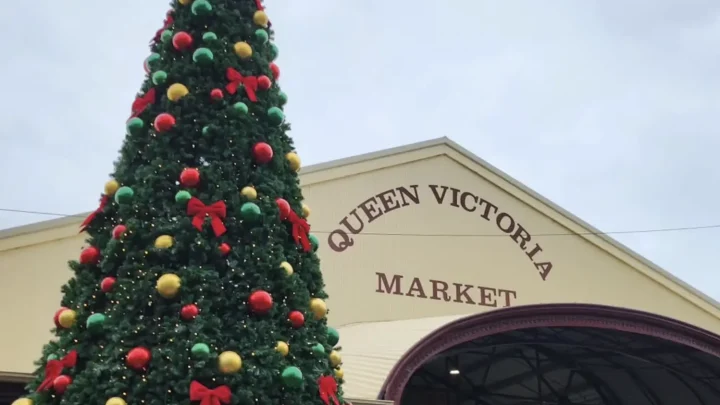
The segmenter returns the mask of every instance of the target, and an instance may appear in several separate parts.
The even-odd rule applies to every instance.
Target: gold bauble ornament
[[[310,216],[311,212],[311,211],[310,207],[303,203],[302,206],[302,215],[304,218],[308,218]]]
[[[168,235],[162,235],[158,237],[157,237],[154,243],[155,248],[162,249],[166,249],[172,247],[174,242],[172,236]]]
[[[342,358],[339,352],[338,352],[334,350],[329,354],[329,360],[332,367],[336,367],[341,364],[342,360]]]
[[[176,102],[189,93],[188,88],[184,85],[179,83],[175,83],[170,86],[167,90],[167,96],[170,101]]]
[[[301,162],[300,158],[298,154],[294,152],[290,152],[286,154],[286,158],[288,162],[291,169],[292,170],[296,172],[300,171],[301,167]]]
[[[240,356],[236,353],[231,351],[225,351],[219,355],[218,360],[218,366],[221,373],[226,374],[230,374],[237,373],[241,369],[242,365],[242,360]]]
[[[61,312],[58,317],[58,323],[64,328],[70,328],[74,325],[76,321],[77,315],[75,311],[70,309],[66,309]]]
[[[123,399],[119,397],[111,397],[113,398],[109,398],[106,402],[105,405],[127,405],[126,401]]]
[[[334,370],[335,377],[338,379],[343,379],[344,377],[344,372],[342,368],[339,368]]]
[[[253,53],[251,46],[248,43],[244,42],[238,42],[234,44],[234,51],[236,55],[242,59],[247,59],[251,57]]]
[[[156,287],[157,290],[160,295],[165,298],[171,298],[175,297],[178,293],[180,289],[181,285],[181,279],[177,275],[169,273],[170,274],[165,274],[160,277],[157,282]]]
[[[117,190],[118,190],[120,186],[118,182],[116,180],[112,179],[112,180],[107,181],[104,186],[104,194],[110,196],[114,195]]]
[[[327,313],[327,305],[322,299],[318,298],[314,298],[310,300],[310,309],[313,313],[315,320],[319,320],[325,317]]]
[[[12,402],[12,405],[33,405],[33,400],[29,398],[19,398]]]
[[[267,27],[269,20],[268,16],[265,12],[261,10],[258,10],[254,13],[253,18],[253,22],[257,25],[263,27]]]
[[[178,0],[179,3],[184,6],[188,5],[193,1],[191,0]],[[108,405],[112,405],[110,404],[105,404]]]
[[[276,351],[280,353],[283,357],[287,356],[289,352],[289,346],[286,342],[280,341],[278,341],[276,345]]]
[[[280,265],[280,266],[285,272],[288,277],[294,273],[294,270],[291,264],[286,261],[283,261]]]
[[[250,186],[246,186],[241,189],[241,195],[248,199],[252,201],[257,199],[257,192],[255,188]]]

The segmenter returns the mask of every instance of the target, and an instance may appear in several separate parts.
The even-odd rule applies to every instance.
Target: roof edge
[[[309,165],[301,170],[300,174],[311,173],[331,169],[342,166],[384,158],[395,155],[428,148],[441,145],[446,145],[459,148],[468,153],[472,153],[463,149],[456,143],[447,137],[440,137],[414,143],[389,148],[376,151],[333,160],[326,162]]]
[[[58,218],[23,225],[0,230],[0,240],[24,235],[32,233],[63,227],[76,222],[79,222],[90,214],[89,212],[79,214],[63,216]]]

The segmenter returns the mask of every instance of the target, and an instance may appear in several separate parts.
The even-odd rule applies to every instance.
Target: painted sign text
[[[493,287],[477,286],[463,283],[447,282],[439,280],[422,280],[416,277],[411,279],[400,275],[389,275],[384,273],[376,272],[377,278],[377,293],[407,296],[417,298],[459,303],[489,307],[511,307],[517,297],[517,291]]]
[[[537,270],[542,280],[546,280],[552,269],[553,265],[551,261],[543,260],[542,255],[543,250],[539,243],[534,242],[530,232],[518,221],[511,214],[504,211],[491,202],[474,193],[443,185],[427,185],[432,201],[439,205],[447,205],[476,215],[483,220],[494,224],[497,229],[512,239],[532,263]],[[386,214],[395,210],[419,204],[423,201],[417,185],[395,187],[377,194],[367,199],[361,203],[339,222],[340,227],[331,232],[328,237],[328,245],[334,252],[342,252],[353,246],[355,242],[352,235],[357,235],[363,232],[366,226]]]

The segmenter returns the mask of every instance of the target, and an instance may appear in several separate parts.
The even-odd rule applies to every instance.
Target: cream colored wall
[[[371,196],[399,186],[418,185],[420,203],[394,210],[365,225],[365,231],[354,237],[355,244],[342,253],[335,252],[327,247],[327,233],[323,234],[324,244],[320,250],[325,278],[331,298],[329,302],[333,322],[340,324],[481,312],[505,306],[507,293],[500,295],[499,290],[516,291],[516,297],[510,300],[511,305],[546,303],[592,303],[619,306],[657,313],[698,325],[720,333],[720,321],[717,316],[701,310],[686,300],[578,236],[538,236],[531,239],[540,244],[543,251],[536,256],[537,261],[551,261],[554,266],[544,282],[525,252],[509,237],[463,237],[451,235],[484,234],[501,234],[494,222],[484,220],[480,214],[436,202],[428,185],[445,185],[473,193],[491,202],[510,215],[531,234],[565,234],[569,231],[517,199],[504,192],[448,157],[440,156],[428,160],[392,167],[381,173],[367,173],[340,180],[315,184],[305,192],[316,214],[313,218],[313,229],[326,231],[335,229],[344,216]],[[475,305],[383,293],[378,293],[378,272],[402,276],[402,292],[406,294],[414,277],[418,278],[428,297],[432,295],[431,280],[446,281],[453,290],[452,282],[485,287],[486,295],[496,299],[486,299],[487,306],[478,305],[480,289],[475,287],[473,298]],[[422,234],[444,234],[436,237],[410,236]]]
[[[0,308],[6,308],[0,314],[0,325],[3,325],[0,342],[0,372],[28,373],[34,370],[33,362],[39,358],[42,346],[52,337],[50,330],[53,325],[53,315],[60,305],[61,287],[73,275],[66,264],[68,260],[76,258],[84,242],[84,235],[78,235],[78,222],[64,227],[38,233],[0,240],[0,267],[1,271],[0,294]]]
[[[510,237],[464,237],[456,235],[501,233],[493,222],[484,220],[479,214],[436,202],[428,185],[444,185],[473,193],[491,202],[510,215],[531,234],[566,234],[567,229],[531,207],[485,180],[453,158],[444,155],[333,180],[336,175],[352,173],[356,168],[347,167],[304,175],[306,201],[312,210],[310,221],[314,232],[321,240],[320,254],[328,292],[331,323],[337,326],[351,323],[482,312],[505,306],[557,302],[594,303],[627,307],[657,313],[698,325],[720,334],[720,321],[716,310],[707,305],[701,310],[696,296],[687,299],[651,278],[578,236],[534,236],[524,252]],[[79,254],[84,237],[77,235],[77,223],[15,238],[0,239],[0,266],[3,278],[0,288],[0,324],[12,326],[12,333],[0,333],[0,372],[30,373],[40,348],[51,336],[52,317],[60,302],[60,287],[71,275],[65,262]],[[365,226],[363,233],[353,236],[355,245],[340,253],[328,247],[328,237],[346,215],[366,200],[385,191],[416,184],[420,201],[384,214]],[[544,249],[536,255],[536,261],[552,261],[552,269],[544,281],[527,255],[536,242]],[[384,273],[390,282],[394,276],[402,276],[399,295],[379,291],[377,273]],[[451,301],[429,299],[433,294],[431,280],[448,283]],[[471,286],[473,304],[455,302],[454,283]],[[414,278],[416,287],[421,286],[427,298],[407,296]],[[482,290],[485,295],[485,306],[479,305]],[[376,198],[369,206],[381,209]],[[446,235],[429,237],[422,234]]]

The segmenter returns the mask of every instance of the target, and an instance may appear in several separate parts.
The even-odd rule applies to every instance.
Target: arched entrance
[[[396,405],[518,405],[541,404],[573,405],[708,405],[720,403],[720,336],[679,321],[648,313],[621,308],[580,304],[549,304],[506,308],[457,320],[433,332],[409,350],[394,367],[384,384],[379,398],[394,401]]]

